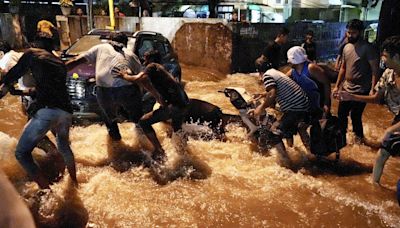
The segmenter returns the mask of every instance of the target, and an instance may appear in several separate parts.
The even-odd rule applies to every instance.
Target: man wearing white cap
[[[316,115],[315,117],[320,116],[321,112],[321,107],[326,114],[330,113],[331,99],[330,83],[322,68],[316,64],[310,63],[308,59],[306,54],[305,49],[299,46],[295,46],[291,48],[287,51],[288,62],[292,65],[292,69],[287,72],[287,75],[293,79],[306,93],[309,97],[311,109],[312,114]],[[322,87],[320,92],[319,85]]]

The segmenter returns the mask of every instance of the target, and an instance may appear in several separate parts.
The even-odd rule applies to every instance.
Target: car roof
[[[98,35],[106,37],[109,37],[112,32],[121,32],[125,34],[129,37],[131,37],[135,38],[142,35],[157,36],[162,36],[162,34],[157,32],[149,31],[137,31],[133,33],[134,32],[124,31],[119,31],[117,30],[113,31],[109,29],[94,29],[90,31],[89,30],[88,35]]]

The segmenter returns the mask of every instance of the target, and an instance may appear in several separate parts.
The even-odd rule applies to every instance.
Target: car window
[[[144,59],[144,53],[149,51],[154,50],[154,45],[153,40],[146,39],[142,41],[142,45],[140,47],[138,51],[139,57],[139,58]]]
[[[170,48],[171,50],[170,45],[169,43],[168,43],[164,43],[164,48],[166,53],[170,53]]]
[[[102,40],[101,41],[100,36],[96,35],[86,35],[88,36],[84,36],[81,38],[70,47],[66,53],[69,54],[74,55],[79,54],[88,50],[92,47],[96,45],[100,44],[103,42],[107,42],[107,40]]]
[[[158,50],[158,52],[162,55],[160,56],[164,56],[166,55],[166,51],[165,51],[163,43],[161,41],[157,41],[156,44],[156,50]]]
[[[108,39],[100,39],[100,35],[86,35],[81,38],[68,49],[67,54],[75,55],[79,54],[88,50],[94,46],[99,44],[108,42],[110,40]],[[133,45],[135,41],[136,40],[132,38],[128,38],[128,42],[127,47],[129,50],[133,50]]]

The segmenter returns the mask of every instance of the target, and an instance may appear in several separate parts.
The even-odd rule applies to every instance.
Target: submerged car
[[[95,85],[95,65],[90,63],[85,63],[78,66],[68,72],[67,81],[67,85],[74,111],[73,115],[75,120],[83,120],[98,119],[101,115],[101,111],[96,99]],[[161,55],[162,59],[162,63],[167,70],[179,81],[181,80],[181,68],[178,61],[177,56],[174,52],[168,39],[159,33],[147,31],[140,31],[134,33],[124,32],[128,37],[128,43],[127,48],[133,51],[139,58],[143,64],[144,58],[144,53],[151,50],[157,50]],[[61,54],[61,58],[66,61],[88,50],[95,45],[110,41],[111,30],[95,29],[82,37],[73,44]],[[124,113],[122,109],[121,115],[123,118]]]

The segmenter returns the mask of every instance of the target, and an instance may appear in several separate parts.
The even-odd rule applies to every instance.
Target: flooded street
[[[228,125],[227,142],[189,138],[186,153],[177,152],[174,141],[167,136],[168,129],[162,124],[155,124],[156,132],[168,155],[167,166],[173,181],[165,185],[158,185],[149,170],[137,163],[141,153],[149,148],[148,143],[136,132],[132,123],[121,123],[122,143],[108,142],[106,127],[96,124],[84,127],[76,126],[71,129],[71,144],[77,163],[79,189],[74,189],[69,182],[67,172],[62,180],[51,187],[52,191],[38,193],[37,185],[29,181],[15,159],[14,152],[17,141],[27,117],[21,113],[19,98],[8,95],[0,101],[0,165],[29,205],[38,224],[43,227],[258,227],[400,227],[400,209],[396,199],[395,185],[400,176],[400,159],[391,157],[386,164],[381,182],[383,187],[373,186],[370,181],[376,150],[364,145],[354,144],[354,137],[348,132],[350,144],[342,150],[340,163],[334,164],[334,154],[326,161],[317,161],[313,155],[307,154],[298,136],[295,137],[295,146],[289,149],[289,154],[296,167],[294,171],[280,166],[277,155],[272,150],[270,155],[261,155],[246,137],[246,129],[233,124]],[[190,97],[204,100],[220,106],[224,113],[238,114],[225,95],[216,91],[229,87],[244,87],[250,94],[264,91],[256,76],[245,74],[224,75],[205,68],[183,66],[183,79],[186,83],[185,88]],[[377,140],[391,123],[393,116],[383,106],[368,105],[363,117],[365,134],[368,139]],[[40,158],[42,151],[35,149],[34,154]],[[334,103],[333,114],[337,112],[337,103]]]

